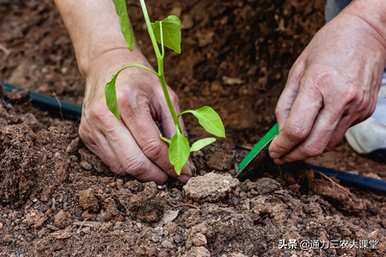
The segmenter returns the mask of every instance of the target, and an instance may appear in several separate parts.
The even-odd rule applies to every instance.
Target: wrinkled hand
[[[342,139],[347,129],[351,126],[369,117],[375,109],[376,100],[386,59],[385,40],[379,32],[362,18],[346,12],[341,14],[321,29],[315,36],[294,64],[290,72],[286,86],[280,98],[276,108],[276,115],[280,129],[280,133],[272,142],[269,149],[271,157],[279,164],[319,155],[326,150],[337,145]]]
[[[112,74],[125,64],[138,63],[145,65],[149,65],[141,53],[137,49],[130,53],[125,49],[119,49],[105,53],[94,61],[87,75],[87,82],[83,113],[79,130],[80,136],[87,147],[98,156],[115,173],[121,175],[131,175],[142,181],[154,181],[160,184],[165,183],[169,176],[176,177],[175,171],[169,163],[167,145],[160,138],[161,130],[164,136],[171,137],[175,131],[174,125],[162,93],[158,78],[154,75],[141,69],[129,69],[121,73],[117,82],[118,105],[122,116],[122,121],[117,120],[113,114],[107,109],[104,92],[105,83],[111,80]],[[188,163],[179,179],[185,183],[189,178],[192,165]],[[178,104],[176,95],[170,90],[176,108]]]

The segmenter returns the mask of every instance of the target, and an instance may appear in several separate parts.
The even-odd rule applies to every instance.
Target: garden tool
[[[257,170],[273,170],[278,169],[270,157],[266,148],[273,139],[279,132],[279,127],[276,122],[268,131],[253,147],[236,167],[235,178],[244,179],[256,176]],[[284,167],[279,171],[289,172],[293,171],[294,167],[298,169],[310,169],[318,176],[324,175],[330,177],[334,177],[342,183],[351,186],[357,187],[366,190],[382,193],[386,193],[386,181],[381,179],[376,179],[351,173],[346,171],[340,171],[333,169],[310,164],[305,162],[298,162],[297,165],[292,165],[292,169],[287,169]]]

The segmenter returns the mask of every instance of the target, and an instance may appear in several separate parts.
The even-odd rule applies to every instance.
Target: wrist
[[[135,47],[131,52],[125,44],[112,42],[112,43],[105,42],[95,43],[91,43],[86,47],[75,47],[76,57],[78,65],[79,70],[83,77],[87,77],[88,75],[96,64],[101,62],[103,58],[106,62],[106,58],[113,60],[114,59],[118,60],[124,58],[122,57],[137,55],[136,53],[140,51]]]
[[[86,79],[95,74],[106,73],[110,74],[110,76],[123,66],[129,64],[139,64],[151,67],[151,66],[146,59],[140,50],[135,46],[133,50],[130,50],[125,46],[116,47],[112,47],[101,49],[97,51],[93,55],[89,55],[82,61],[78,59],[80,69],[82,74]]]
[[[382,45],[386,47],[386,1],[382,0],[354,0],[344,12],[348,14],[353,15],[359,18],[368,24],[375,31],[379,34]]]

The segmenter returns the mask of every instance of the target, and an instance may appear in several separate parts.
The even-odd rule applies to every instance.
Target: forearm
[[[80,1],[76,0],[54,0],[60,12],[72,40],[74,46],[79,68],[82,74],[86,74],[90,68],[90,64],[94,62],[97,58],[105,53],[118,49],[122,49],[122,51],[128,51],[126,42],[120,30],[119,18],[116,14],[113,0],[84,0]]]
[[[354,15],[360,18],[365,22],[369,24],[379,35],[382,41],[381,43],[386,47],[386,0],[354,0],[348,7],[345,11],[346,13]]]

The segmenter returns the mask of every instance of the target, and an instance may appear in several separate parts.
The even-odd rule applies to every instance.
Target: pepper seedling
[[[105,96],[107,105],[110,111],[114,114],[116,118],[120,119],[120,114],[117,102],[116,81],[120,73],[129,68],[139,68],[147,71],[158,77],[164,97],[173,120],[175,127],[175,133],[170,139],[160,135],[161,139],[168,144],[168,153],[169,161],[173,166],[177,175],[180,175],[183,168],[192,152],[198,151],[216,141],[216,137],[225,138],[225,131],[223,123],[218,113],[212,108],[208,106],[204,106],[193,110],[187,110],[177,113],[170,96],[164,70],[165,47],[173,51],[177,54],[181,54],[181,22],[178,16],[171,15],[162,20],[151,22],[146,5],[144,0],[140,0],[140,4],[148,32],[157,61],[157,70],[156,72],[149,68],[140,64],[129,64],[122,67],[113,75],[111,80],[105,85]],[[190,145],[188,139],[183,133],[180,121],[183,115],[191,114],[197,119],[200,126],[210,134],[215,137],[202,138]],[[127,44],[128,49],[132,50],[134,46],[134,36],[128,14],[126,0],[114,0],[115,9],[119,17],[121,30]]]

